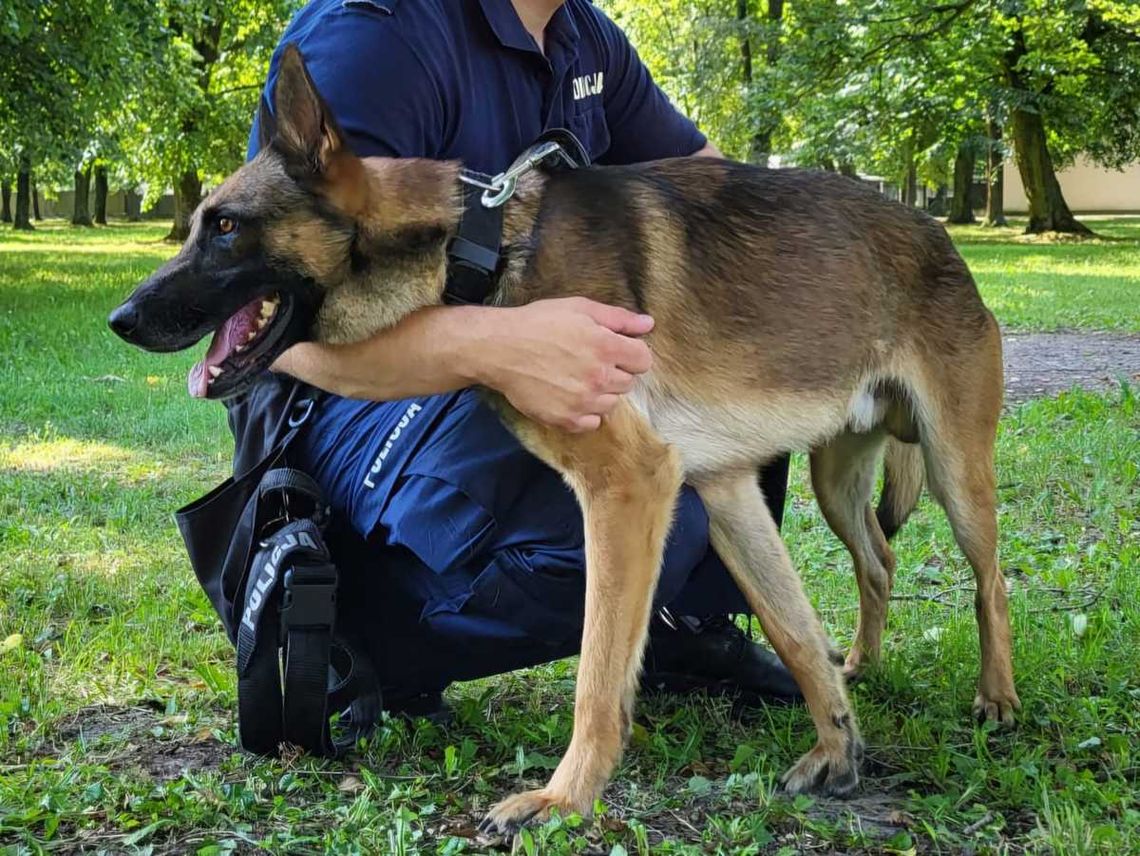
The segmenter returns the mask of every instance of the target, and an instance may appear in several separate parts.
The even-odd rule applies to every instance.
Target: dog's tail
[[[884,478],[883,489],[876,515],[880,527],[887,540],[891,539],[906,521],[916,506],[924,485],[925,467],[921,446],[916,443],[905,443],[891,436],[887,442],[884,463]]]

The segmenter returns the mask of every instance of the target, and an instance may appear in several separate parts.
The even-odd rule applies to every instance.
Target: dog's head
[[[276,116],[263,105],[259,119],[261,152],[208,195],[192,216],[190,235],[178,255],[144,282],[109,316],[110,327],[126,341],[150,351],[179,351],[214,333],[205,358],[192,369],[188,384],[192,396],[222,399],[239,394],[289,346],[307,337],[323,296],[347,275],[357,223],[353,211],[363,203],[347,196],[364,193],[363,164],[349,151],[331,113],[317,91],[297,49],[290,44],[283,53],[274,92]]]

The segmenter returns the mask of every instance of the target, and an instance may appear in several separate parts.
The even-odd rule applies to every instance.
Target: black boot
[[[751,641],[728,615],[701,619],[691,616],[673,616],[663,609],[652,620],[641,683],[642,693],[685,693],[697,691],[738,696],[741,702],[754,705],[774,701],[787,703],[802,700],[802,695],[792,675],[776,655],[765,647]]]
[[[392,716],[400,716],[413,720],[422,717],[438,725],[449,725],[453,721],[454,711],[444,699],[441,691],[402,691],[389,688],[383,692],[383,709]]]

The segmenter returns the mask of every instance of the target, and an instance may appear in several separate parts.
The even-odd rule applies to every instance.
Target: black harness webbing
[[[194,567],[237,649],[239,743],[245,751],[276,756],[282,744],[293,744],[314,755],[333,756],[351,746],[379,720],[382,708],[379,682],[360,644],[352,644],[336,627],[338,572],[323,538],[330,514],[319,487],[307,474],[286,466],[287,450],[309,419],[318,393],[297,386],[271,451],[249,471],[223,485],[176,515]],[[336,735],[329,721],[332,712],[341,712]],[[217,537],[228,526],[230,541]]]
[[[482,305],[491,293],[498,278],[503,225],[503,206],[489,208],[480,203],[483,191],[479,186],[464,185],[464,206],[457,232],[448,246],[448,273],[443,302],[454,305]],[[478,175],[489,182],[492,177]]]
[[[463,210],[457,232],[448,245],[448,273],[443,302],[454,305],[479,305],[485,303],[496,287],[502,262],[503,204],[487,206],[483,201],[486,189],[494,184],[495,177],[464,169],[464,187]],[[590,162],[588,153],[573,133],[565,129],[557,128],[545,132],[515,160],[515,164],[523,163],[538,146],[550,142],[557,143],[560,149],[556,156],[548,156],[539,164],[545,169],[553,169],[559,166],[574,168],[588,166]]]

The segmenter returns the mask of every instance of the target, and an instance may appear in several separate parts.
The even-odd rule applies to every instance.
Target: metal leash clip
[[[495,176],[486,182],[469,174],[461,173],[460,180],[470,185],[482,188],[484,192],[481,197],[481,202],[484,207],[493,208],[501,206],[513,196],[519,179],[528,172],[551,156],[558,156],[572,167],[577,164],[558,142],[546,141],[527,150],[503,172]]]

